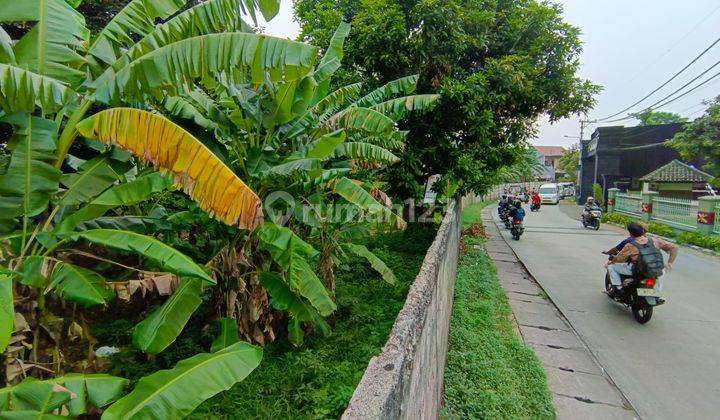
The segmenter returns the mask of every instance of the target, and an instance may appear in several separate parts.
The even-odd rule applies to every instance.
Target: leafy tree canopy
[[[686,124],[684,130],[677,133],[669,143],[673,148],[677,149],[685,160],[692,160],[700,156],[707,162],[702,168],[717,177],[720,173],[720,96],[709,104],[709,107],[703,115],[695,120]]]
[[[497,180],[499,169],[522,159],[527,139],[533,134],[536,119],[544,113],[553,121],[590,110],[594,103],[593,97],[601,88],[576,76],[581,48],[579,29],[563,21],[561,6],[533,0],[512,0],[500,2],[492,0],[299,0],[295,2],[296,15],[303,28],[301,38],[317,45],[326,45],[337,25],[344,20],[352,23],[353,31],[348,40],[344,59],[349,65],[338,79],[342,83],[362,81],[370,85],[379,85],[409,73],[419,73],[418,91],[440,93],[442,97],[434,111],[423,116],[412,116],[402,123],[410,132],[400,162],[390,170],[389,179],[396,195],[419,196],[424,182],[430,174],[442,174],[461,194],[471,190],[480,193]]]
[[[642,126],[658,125],[676,123],[683,123],[687,121],[687,119],[678,114],[670,112],[647,110],[646,111],[632,115],[640,121],[639,125]]]
[[[558,169],[559,169],[567,173],[567,178],[569,181],[576,182],[578,177],[578,172],[577,168],[579,160],[580,153],[578,144],[573,144],[566,152],[561,158],[558,164]]]

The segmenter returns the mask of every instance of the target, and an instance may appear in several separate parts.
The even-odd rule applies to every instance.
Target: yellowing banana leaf
[[[211,352],[214,353],[230,346],[240,341],[238,334],[238,329],[237,320],[230,318],[220,318],[218,321],[220,330],[218,335],[211,345]]]
[[[407,225],[405,221],[386,207],[373,198],[372,195],[352,180],[342,176],[334,185],[334,191],[343,198],[367,212],[374,215],[379,215],[384,220],[393,224],[400,229],[404,229]]]
[[[318,311],[322,316],[328,316],[336,309],[336,305],[308,262],[308,259],[317,257],[318,252],[287,228],[281,227],[269,222],[262,225],[257,231],[261,246],[269,252],[276,263],[285,270],[285,279],[291,289],[307,299]]]
[[[19,112],[33,113],[38,108],[47,113],[54,113],[70,102],[76,99],[76,93],[58,80],[48,77],[11,65],[0,63],[0,106],[6,113]]]
[[[107,229],[95,229],[69,235],[73,240],[84,239],[90,242],[125,251],[137,253],[157,263],[165,270],[181,276],[186,276],[201,279],[211,284],[217,283],[208,274],[189,257],[169,246],[151,237],[132,232]]]
[[[54,122],[25,114],[15,114],[2,119],[16,127],[15,134],[19,139],[14,148],[7,171],[0,178],[0,196],[4,199],[12,197],[19,197],[22,201],[22,214],[30,217],[38,215],[47,208],[51,194],[57,191],[61,172],[52,165],[54,159],[56,126]]]
[[[152,51],[136,59],[111,76],[98,79],[94,84],[95,90],[93,98],[106,103],[117,103],[121,97],[130,98],[139,98],[149,94],[161,98],[191,89],[191,85],[197,79],[205,79],[223,72],[247,78],[255,84],[261,84],[267,79],[274,82],[283,81],[287,83],[303,78],[312,70],[318,49],[307,44],[283,39],[249,33],[230,32],[202,35],[181,40]]]
[[[377,271],[388,284],[396,284],[397,279],[391,269],[379,258],[364,246],[357,244],[346,244],[346,248],[355,254],[367,260],[373,269]]]
[[[193,278],[182,278],[178,288],[169,299],[136,326],[133,335],[133,343],[136,347],[149,354],[157,354],[161,352],[174,342],[177,337],[182,331],[193,312],[199,307],[202,301],[200,295],[202,288],[201,281]]]
[[[189,414],[202,402],[220,392],[228,389],[245,378],[260,364],[262,357],[262,350],[245,342],[239,342],[215,353],[202,353],[180,362],[172,369],[159,371],[141,379],[133,391],[109,407],[102,415],[103,420],[139,418],[160,418],[164,419],[181,418]]]
[[[48,289],[55,289],[56,294],[65,299],[73,301],[83,306],[88,307],[106,304],[110,300],[115,296],[114,292],[108,289],[104,278],[93,271],[64,262],[60,262],[55,266]]]
[[[4,352],[7,347],[14,328],[14,323],[15,315],[14,308],[13,285],[12,277],[5,274],[0,274],[0,353]],[[0,411],[2,408],[0,403],[0,405]]]
[[[258,196],[200,141],[182,128],[163,117],[141,110],[126,108],[107,109],[81,122],[76,127],[82,135],[127,149],[137,156],[152,162],[160,169],[171,172],[187,194],[197,202],[203,210],[229,225],[236,225],[242,229],[252,229],[263,221],[262,204]]]
[[[85,75],[79,68],[85,61],[81,54],[90,32],[85,26],[83,16],[64,0],[25,0],[21,1],[5,2],[0,9],[0,22],[35,22],[31,29],[20,38],[13,48],[18,66],[25,68],[35,73],[66,82],[71,86],[79,85]]]

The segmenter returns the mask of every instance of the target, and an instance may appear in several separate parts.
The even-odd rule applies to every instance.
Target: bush
[[[720,252],[720,236],[706,235],[694,232],[682,232],[678,237],[678,242],[683,244],[687,244],[694,245],[709,249]]]
[[[656,235],[668,237],[675,237],[676,235],[675,230],[669,226],[654,222],[650,222],[648,226],[648,231]]]
[[[625,226],[629,223],[635,221],[633,218],[619,213],[604,213],[602,219],[603,222],[610,223],[619,224],[617,225]]]

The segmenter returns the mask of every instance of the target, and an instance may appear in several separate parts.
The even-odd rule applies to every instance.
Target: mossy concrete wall
[[[434,241],[427,253],[419,274],[409,290],[407,299],[395,322],[389,338],[379,355],[372,358],[342,418],[350,419],[434,419],[439,417],[441,404],[443,380],[447,353],[449,326],[452,308],[458,257],[461,222],[461,203],[453,202],[448,208]]]

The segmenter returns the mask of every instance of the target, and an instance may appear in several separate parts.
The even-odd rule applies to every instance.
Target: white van
[[[558,185],[553,183],[553,184],[542,184],[539,190],[539,194],[541,198],[541,203],[544,204],[548,203],[553,204],[558,204],[560,200],[560,197]]]

